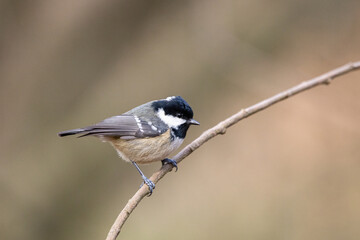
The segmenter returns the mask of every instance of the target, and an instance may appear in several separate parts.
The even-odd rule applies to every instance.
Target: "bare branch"
[[[301,83],[300,84],[262,101],[245,109],[240,110],[239,112],[233,115],[204,132],[196,139],[179,152],[173,159],[178,163],[180,162],[207,141],[220,134],[224,134],[227,129],[241,120],[269,107],[270,106],[278,102],[286,99],[306,90],[322,84],[328,84],[335,78],[360,68],[360,61],[356,62],[350,63],[330,71],[322,75]],[[108,234],[106,240],[115,240],[125,222],[133,211],[144,197],[149,193],[147,185],[144,184],[128,202],[118,216]],[[168,173],[172,170],[172,165],[166,164],[151,176],[150,180],[156,183]]]

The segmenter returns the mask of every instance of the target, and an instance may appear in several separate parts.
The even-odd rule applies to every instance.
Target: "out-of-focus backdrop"
[[[120,160],[112,148],[94,138],[58,138],[57,132],[96,123],[104,118],[122,113],[144,102],[173,95],[182,95],[191,105],[201,126],[190,128],[185,144],[219,121],[238,111],[285,89],[348,62],[360,59],[360,1],[354,0],[252,1],[126,1],[112,0],[16,1],[9,0],[0,2],[0,165],[0,239],[18,239],[104,239],[118,213],[141,184],[141,180],[134,167]],[[226,135],[213,139],[181,163],[179,171],[168,174],[158,185],[153,195],[141,202],[124,227],[119,239],[359,239],[360,235],[360,72],[355,72],[336,80],[328,86],[322,86],[289,99],[243,121],[231,128]],[[160,163],[142,167],[148,176],[160,167]]]

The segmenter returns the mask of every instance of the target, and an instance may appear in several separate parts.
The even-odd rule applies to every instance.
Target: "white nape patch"
[[[169,101],[170,101],[175,98],[177,98],[175,96],[172,96],[168,97],[164,100]]]
[[[135,115],[134,116],[135,120],[141,132],[144,132],[142,126],[140,119]]]
[[[157,131],[157,127],[155,127],[151,121],[147,121],[148,125],[151,126],[152,130]]]
[[[177,129],[178,127],[186,122],[187,121],[181,118],[170,115],[166,115],[164,110],[163,108],[159,108],[159,110],[157,112],[158,117],[166,124],[171,128],[173,128]]]

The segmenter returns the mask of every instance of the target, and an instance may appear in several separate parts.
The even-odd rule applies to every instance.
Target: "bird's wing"
[[[154,137],[159,135],[164,132],[152,125],[152,123],[141,118],[132,115],[124,114],[123,115],[115,116],[106,119],[94,125],[83,128],[66,131],[58,134],[61,136],[63,136],[81,133],[81,137],[92,135],[97,136],[102,136],[119,137],[125,139],[141,138],[150,137]]]

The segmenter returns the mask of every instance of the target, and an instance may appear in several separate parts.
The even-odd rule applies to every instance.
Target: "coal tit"
[[[190,125],[199,125],[199,122],[193,119],[193,111],[187,102],[181,96],[173,96],[165,99],[152,101],[139,106],[121,115],[108,118],[94,125],[82,128],[65,131],[58,133],[60,137],[77,134],[83,134],[78,137],[93,136],[99,137],[102,141],[109,142],[116,150],[119,156],[124,160],[133,164],[140,174],[145,184],[149,186],[150,195],[155,187],[154,183],[145,176],[140,169],[137,164],[144,164],[162,160],[162,164],[172,164],[177,169],[176,161],[165,157],[178,148],[182,143],[186,135],[186,133]]]

